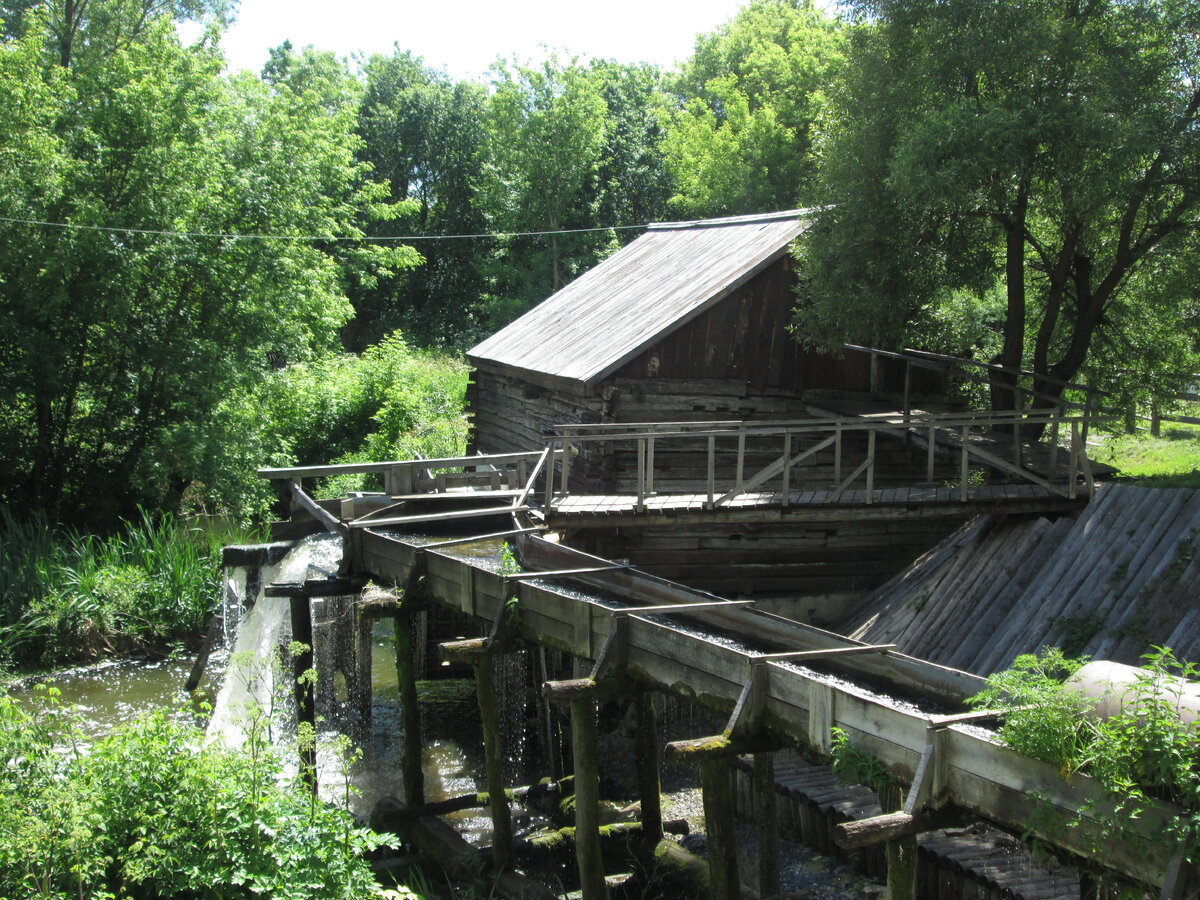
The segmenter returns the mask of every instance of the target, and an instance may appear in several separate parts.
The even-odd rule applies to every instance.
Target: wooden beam
[[[528,511],[527,507],[510,506],[482,507],[471,509],[371,519],[361,518],[348,523],[350,529],[391,527],[422,523],[432,523],[499,515],[505,515]]]
[[[897,644],[880,644],[832,648],[803,651],[790,651],[756,654],[752,658],[752,662],[781,661],[798,662],[835,657],[841,657],[869,653],[884,653],[897,649]]]

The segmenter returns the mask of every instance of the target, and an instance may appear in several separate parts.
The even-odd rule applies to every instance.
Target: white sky
[[[612,58],[625,63],[648,61],[669,69],[691,55],[697,33],[710,31],[733,16],[746,0],[493,0],[333,0],[242,0],[238,18],[222,40],[231,69],[261,69],[269,49],[288,39],[297,49],[309,44],[345,57],[357,52],[390,54],[394,43],[423,57],[426,65],[444,70],[454,78],[478,80],[498,57],[540,60],[546,55],[541,46],[582,57]]]

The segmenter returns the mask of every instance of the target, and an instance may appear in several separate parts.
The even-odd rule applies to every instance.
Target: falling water
[[[279,651],[290,639],[290,607],[286,598],[266,596],[260,588],[248,611],[241,613],[247,598],[237,596],[239,585],[244,592],[248,580],[243,572],[238,579],[226,579],[226,603],[235,609],[227,608],[226,633],[235,622],[232,650],[224,681],[217,696],[207,731],[209,739],[219,739],[234,748],[245,741],[247,723],[258,714],[264,716],[273,738],[278,716],[285,710],[292,691],[281,686],[290,682],[290,670],[285,673]],[[335,573],[341,553],[341,540],[337,535],[323,534],[306,538],[297,543],[278,565],[265,567],[258,583],[265,585],[274,582],[303,582],[306,578],[328,576]]]

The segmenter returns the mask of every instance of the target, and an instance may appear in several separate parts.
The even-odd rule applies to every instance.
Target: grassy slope
[[[1096,446],[1089,446],[1089,454],[1093,460],[1115,466],[1121,470],[1121,478],[1134,481],[1149,487],[1200,488],[1200,427],[1164,422],[1158,439],[1150,436],[1149,432],[1140,430],[1134,435],[1101,433],[1095,436]],[[1090,436],[1088,444],[1094,444]]]

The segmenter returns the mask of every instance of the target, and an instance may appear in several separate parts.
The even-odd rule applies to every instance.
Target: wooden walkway
[[[1087,503],[1087,497],[1066,498],[1047,488],[1031,484],[1006,484],[971,487],[967,501],[960,499],[960,488],[947,486],[905,487],[876,490],[825,490],[790,492],[785,503],[780,491],[746,492],[715,508],[710,506],[708,495],[701,493],[646,496],[640,508],[636,495],[570,495],[557,497],[546,514],[546,523],[552,527],[606,527],[656,524],[656,520],[672,523],[715,522],[765,522],[808,520],[816,521],[926,517],[965,519],[992,513],[1058,513],[1082,509]]]

